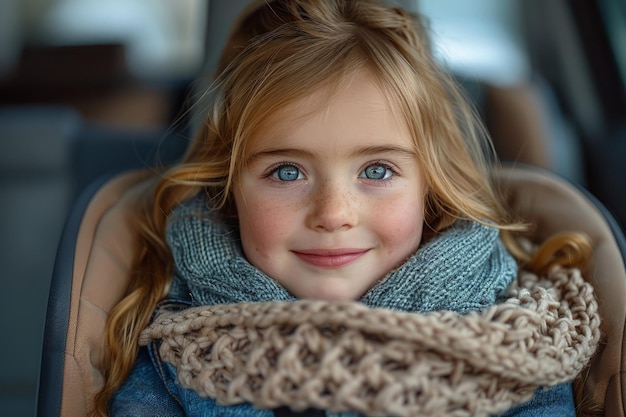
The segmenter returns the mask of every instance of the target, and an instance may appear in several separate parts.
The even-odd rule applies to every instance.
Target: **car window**
[[[418,3],[420,12],[426,16],[430,23],[434,50],[438,57],[455,73],[462,76],[501,85],[517,84],[529,76],[529,61],[523,45],[519,2],[515,0],[504,1],[498,0],[474,0],[470,2],[454,0],[420,0]]]
[[[47,43],[55,45],[63,45],[119,43],[125,47],[128,68],[131,73],[139,78],[158,79],[189,78],[197,73],[204,58],[204,35],[208,2],[195,0],[135,0],[131,2],[123,0],[96,1],[92,0],[64,0],[52,2],[39,22],[36,36]]]

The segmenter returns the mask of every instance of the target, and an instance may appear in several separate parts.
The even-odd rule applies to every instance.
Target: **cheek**
[[[248,199],[247,205],[237,206],[241,236],[245,251],[248,256],[252,256],[253,253],[262,254],[270,252],[276,246],[286,239],[289,231],[291,223],[289,213],[293,211],[287,206],[271,200],[260,200]]]
[[[423,201],[418,198],[409,198],[405,196],[400,196],[394,199],[386,201],[375,209],[370,218],[370,222],[376,230],[382,240],[386,242],[390,251],[412,252],[416,250],[419,245],[422,236],[424,216],[423,211]]]

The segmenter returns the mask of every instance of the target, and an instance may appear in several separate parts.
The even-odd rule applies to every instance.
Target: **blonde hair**
[[[508,220],[499,198],[490,182],[489,165],[491,146],[474,112],[451,77],[439,67],[433,58],[423,22],[399,8],[385,6],[373,0],[277,0],[256,2],[244,12],[229,40],[220,62],[220,72],[210,91],[206,115],[182,162],[168,170],[137,210],[137,249],[127,295],[112,311],[107,325],[104,363],[105,385],[96,398],[96,415],[106,415],[108,401],[130,372],[138,351],[137,338],[157,304],[166,293],[172,272],[172,258],[165,241],[165,228],[168,215],[180,203],[197,192],[205,192],[212,204],[228,216],[236,216],[230,191],[245,159],[247,139],[267,118],[296,100],[322,88],[336,86],[349,75],[362,70],[368,71],[401,112],[415,140],[415,147],[427,183],[426,206],[426,222],[429,233],[442,231],[460,217],[488,223],[501,229],[506,241],[522,259],[526,255],[510,237],[510,231],[521,230],[523,226]]]

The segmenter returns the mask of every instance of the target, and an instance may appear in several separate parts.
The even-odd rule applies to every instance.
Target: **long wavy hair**
[[[532,269],[541,270],[556,262],[574,264],[585,259],[585,241],[561,235],[533,256],[520,249],[512,238],[512,233],[523,229],[523,225],[509,219],[490,180],[490,166],[494,159],[490,143],[480,121],[455,82],[433,59],[424,22],[401,9],[372,0],[267,0],[254,2],[240,17],[222,55],[219,73],[205,95],[208,99],[196,105],[203,113],[203,121],[182,161],[162,174],[137,208],[136,250],[126,297],[111,312],[106,329],[103,368],[106,383],[95,399],[94,415],[106,415],[108,402],[130,372],[138,351],[138,337],[159,301],[167,294],[173,267],[172,256],[164,238],[167,218],[174,208],[194,194],[205,192],[208,201],[225,215],[237,220],[231,192],[244,160],[249,138],[267,118],[296,100],[324,88],[331,90],[356,71],[368,71],[397,109],[410,130],[427,185],[424,233],[436,234],[461,217],[500,227],[503,239],[513,254]]]

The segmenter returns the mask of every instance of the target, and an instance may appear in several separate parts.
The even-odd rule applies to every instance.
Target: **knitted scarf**
[[[493,304],[515,278],[517,271],[517,265],[500,240],[498,230],[475,222],[458,220],[454,225],[424,245],[402,265],[375,284],[359,301],[369,307],[380,307],[409,312],[424,312],[440,310],[450,310],[462,313],[474,310],[481,310]],[[208,208],[203,198],[197,197],[175,210],[168,224],[167,239],[173,254],[177,275],[186,285],[196,305],[209,305],[246,302],[295,301],[295,297],[274,280],[250,264],[244,256],[237,232],[221,223],[217,214]]]
[[[337,412],[352,411],[368,415],[406,416],[417,415],[459,416],[485,416],[501,413],[530,398],[537,387],[554,385],[571,380],[582,370],[595,350],[599,337],[599,317],[591,286],[584,281],[578,270],[553,269],[545,278],[524,272],[511,283],[515,270],[496,236],[492,238],[491,228],[463,221],[419,249],[413,257],[374,286],[359,302],[296,301],[275,282],[252,268],[242,257],[235,240],[204,208],[192,203],[177,213],[167,233],[179,273],[188,281],[195,300],[209,304],[159,316],[141,335],[140,345],[160,340],[160,357],[176,366],[180,383],[225,405],[249,402],[260,408],[275,408],[286,405],[297,411],[313,407]],[[244,282],[240,285],[236,271],[241,271]],[[503,295],[499,289],[509,286]]]

